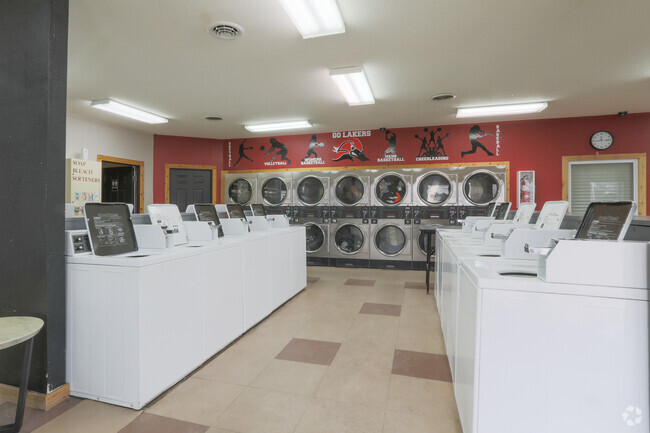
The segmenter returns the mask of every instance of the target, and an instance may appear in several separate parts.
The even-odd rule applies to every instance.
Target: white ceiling
[[[277,0],[70,0],[68,88],[68,110],[104,122],[151,133],[216,138],[233,138],[265,135],[248,133],[242,124],[309,118],[315,125],[314,132],[468,123],[473,119],[455,119],[456,107],[546,101],[550,106],[540,114],[512,117],[518,119],[572,117],[650,111],[650,1],[639,0],[337,0],[346,26],[346,34],[303,40]],[[374,105],[349,107],[328,75],[329,68],[357,65],[364,67],[377,101]],[[171,118],[167,125],[147,125],[89,108],[90,100],[110,98]],[[223,20],[242,25],[246,34],[236,41],[214,39],[207,31],[209,24]],[[458,95],[456,99],[435,103],[428,100],[432,94],[449,91]],[[223,116],[223,121],[207,121],[204,116]]]

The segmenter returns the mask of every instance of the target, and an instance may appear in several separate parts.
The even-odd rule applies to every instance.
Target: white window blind
[[[570,211],[576,213],[584,213],[589,203],[593,201],[609,201],[632,200],[637,201],[636,193],[637,187],[637,173],[636,160],[609,160],[607,161],[591,161],[587,162],[579,161],[570,162],[569,169],[569,179],[570,189],[569,193]]]

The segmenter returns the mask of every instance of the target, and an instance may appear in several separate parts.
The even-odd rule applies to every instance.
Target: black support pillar
[[[64,221],[66,95],[68,0],[0,0],[0,111],[0,316],[36,316],[46,321],[44,328],[35,340],[29,389],[43,393],[52,391],[65,383],[65,302]],[[17,386],[20,381],[23,347],[19,346],[0,351],[0,383]]]

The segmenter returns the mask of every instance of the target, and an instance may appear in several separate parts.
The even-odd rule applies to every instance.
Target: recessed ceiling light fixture
[[[248,125],[244,125],[245,129],[251,132],[262,132],[294,129],[307,128],[312,127],[312,123],[308,120],[297,120],[299,121],[278,122],[274,123],[260,124]]]
[[[345,33],[345,26],[335,0],[280,0],[281,4],[304,39],[342,33]]]
[[[168,123],[168,119],[115,101],[108,99],[102,99],[100,100],[93,100],[91,103],[91,107],[97,108],[106,111],[146,123],[153,124],[159,124]]]
[[[458,108],[456,117],[458,118],[475,117],[505,115],[511,115],[533,113],[537,113],[542,111],[547,108],[548,104],[547,102],[538,102],[536,103],[513,104],[507,105],[462,108]]]
[[[336,68],[330,70],[330,76],[333,80],[347,101],[350,106],[374,104],[375,100],[367,79],[361,66],[353,66],[355,67]]]

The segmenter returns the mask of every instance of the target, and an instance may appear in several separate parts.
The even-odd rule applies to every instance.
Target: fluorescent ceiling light
[[[280,0],[280,2],[294,24],[304,38],[311,38],[341,33],[345,33],[345,26],[335,0]]]
[[[535,103],[531,103],[491,106],[464,108],[458,108],[456,118],[476,117],[486,116],[507,115],[511,115],[542,112],[548,106],[547,102],[539,102]]]
[[[300,120],[298,121],[280,122],[264,124],[246,125],[244,126],[248,131],[253,132],[261,132],[282,130],[295,129],[305,128],[312,127],[312,123],[308,120]]]
[[[330,70],[330,76],[333,80],[347,101],[350,106],[361,105],[374,104],[375,100],[364,72],[361,66],[338,68]]]
[[[110,99],[103,99],[101,100],[95,100],[91,102],[91,106],[99,109],[150,124],[157,124],[168,123],[168,119],[152,114],[148,112],[119,103]]]

